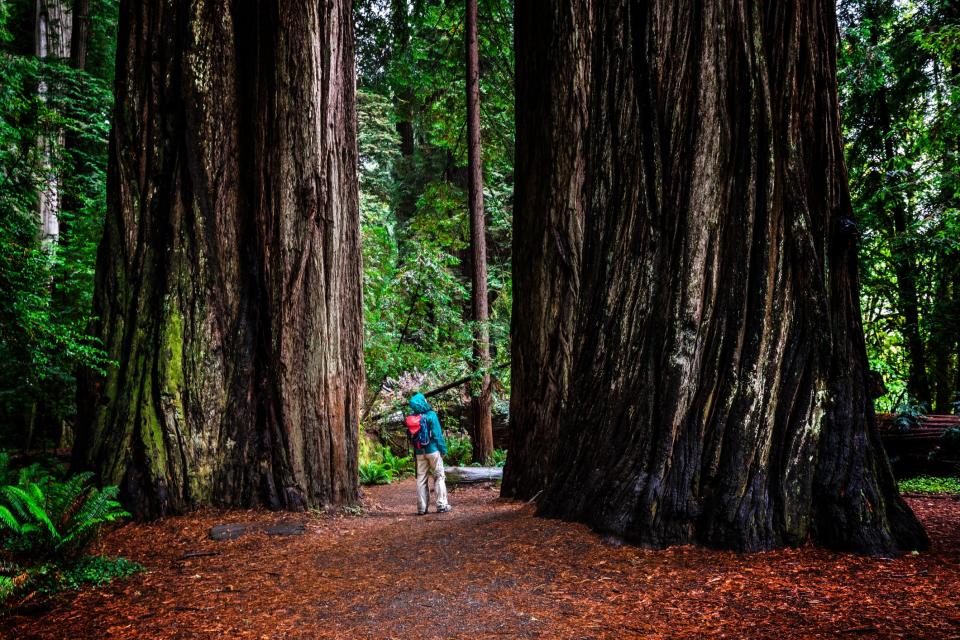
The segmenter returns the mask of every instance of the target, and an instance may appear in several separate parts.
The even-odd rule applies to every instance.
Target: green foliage
[[[953,477],[936,477],[923,476],[898,481],[899,488],[902,493],[956,494],[960,494],[960,479]]]
[[[948,412],[957,396],[960,311],[960,145],[960,63],[957,15],[946,0],[844,0],[837,5],[842,38],[839,50],[838,76],[852,200],[861,233],[860,268],[863,321],[871,367],[883,375],[889,392],[877,402],[879,410],[896,411],[899,404],[935,400],[935,410]],[[897,277],[898,264],[907,265],[917,283],[916,302],[924,363],[916,368],[925,373],[935,398],[908,398],[907,385],[912,364],[907,347],[907,295]]]
[[[412,455],[400,457],[395,455],[389,447],[379,446],[376,454],[379,462],[384,468],[390,472],[392,478],[400,478],[414,474],[416,469],[416,464]]]
[[[26,445],[35,422],[53,424],[72,419],[75,412],[75,372],[78,367],[101,369],[109,364],[104,351],[86,332],[91,314],[94,267],[105,208],[107,148],[112,104],[111,88],[117,5],[116,0],[91,1],[91,37],[87,71],[75,70],[62,61],[40,60],[33,56],[32,2],[16,0],[0,11],[0,363],[0,429],[0,438]],[[39,237],[38,200],[51,175],[57,177],[59,200],[59,236],[53,241]]]
[[[900,403],[896,409],[893,423],[896,428],[901,431],[908,431],[913,428],[919,426],[921,418],[926,414],[926,406],[906,400]]]
[[[414,375],[418,386],[430,386],[463,377],[471,371],[473,326],[466,320],[470,315],[469,223],[467,208],[463,6],[455,3],[399,3],[386,0],[362,0],[356,3],[361,209],[364,268],[365,359],[371,403],[403,385],[402,380]],[[492,355],[508,354],[511,299],[510,257],[513,178],[513,87],[512,1],[488,0],[480,2],[481,93],[486,215],[488,219],[488,267]],[[397,126],[403,122],[413,131],[413,155],[401,155]],[[393,9],[402,9],[406,20],[393,15]],[[509,382],[503,374],[498,379],[505,387]]]
[[[15,575],[0,575],[0,611],[15,608],[21,603],[36,595],[50,595],[66,590],[79,590],[86,586],[103,586],[119,578],[126,578],[145,571],[144,567],[138,563],[122,558],[111,558],[99,556],[84,556],[73,564],[61,566],[55,563],[46,563],[25,569],[16,570]],[[6,569],[11,573],[15,571],[9,564]]]
[[[382,463],[375,461],[359,464],[359,476],[361,484],[366,485],[391,484],[394,475]]]
[[[507,451],[503,449],[495,449],[492,454],[492,462],[493,466],[501,468],[504,467],[506,461],[507,455]]]
[[[368,459],[359,464],[359,475],[361,483],[365,485],[380,484],[389,484],[395,479],[405,477],[415,473],[415,462],[412,456],[398,456],[393,453],[390,448],[382,445],[377,445],[367,457]]]
[[[446,439],[448,452],[444,459],[447,466],[470,466],[472,459],[472,445],[470,439],[466,434],[454,432],[448,432]]]
[[[84,585],[102,585],[117,577],[126,577],[143,570],[140,565],[121,558],[111,559],[85,555],[104,524],[129,516],[116,501],[117,487],[108,487],[101,490],[91,486],[91,474],[85,473],[62,477],[62,469],[47,467],[37,463],[15,470],[11,468],[9,454],[0,451],[0,604],[0,608],[14,607],[36,594],[49,594],[66,589],[78,589]]]
[[[117,487],[98,489],[91,485],[92,473],[81,473],[60,480],[37,465],[33,465],[18,472],[16,483],[0,486],[0,547],[13,558],[35,563],[53,562],[58,564],[74,562],[81,557],[105,523],[116,521],[129,515],[116,500]],[[0,477],[10,479],[9,459],[4,453],[0,458]]]

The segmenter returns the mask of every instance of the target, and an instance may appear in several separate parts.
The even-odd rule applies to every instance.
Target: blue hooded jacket
[[[441,426],[437,415],[433,410],[422,393],[417,393],[410,399],[409,404],[412,414],[416,414],[421,416],[421,424],[426,426],[429,430],[430,436],[430,442],[421,453],[432,453],[438,451],[443,455],[447,455],[447,447],[441,430]]]

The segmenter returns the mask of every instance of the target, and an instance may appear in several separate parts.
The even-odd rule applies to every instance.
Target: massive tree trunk
[[[514,438],[504,478],[504,492],[517,497],[539,496],[540,514],[579,520],[636,543],[657,546],[692,542],[747,551],[808,542],[880,554],[924,547],[925,533],[900,497],[880,443],[866,386],[867,362],[859,316],[855,236],[840,140],[835,71],[836,24],[833,4],[822,0],[751,2],[542,0],[518,5],[516,16],[518,113],[513,392],[511,414]]]
[[[570,36],[588,25],[589,6],[580,0],[569,7],[541,2],[520,3],[515,7],[516,35],[515,39],[516,89],[516,135],[515,212],[513,220],[513,308],[511,322],[511,351],[510,446],[502,487],[503,495],[530,498],[544,487],[550,475],[551,452],[557,445],[559,420],[571,385],[570,370],[579,282],[585,201],[587,121],[584,109],[589,97],[590,72],[588,40]],[[544,30],[535,32],[538,23]]]
[[[473,347],[473,356],[475,371],[479,370],[478,380],[474,385],[472,392],[473,419],[471,429],[472,453],[474,462],[487,463],[493,452],[490,359],[490,352],[487,274],[487,261],[482,172],[482,153],[480,128],[479,55],[477,35],[477,0],[466,0],[465,41],[469,185],[469,200],[471,243],[472,281],[472,319],[475,323]]]
[[[137,516],[148,517],[206,504],[251,505],[293,509],[351,502],[358,496],[356,455],[362,387],[360,266],[351,2],[331,2],[127,1],[121,3],[114,129],[111,144],[108,217],[98,259],[95,301],[96,331],[119,365],[104,377],[87,376],[80,387],[81,420],[75,452],[78,463],[97,470],[105,483],[119,483],[126,502]]]

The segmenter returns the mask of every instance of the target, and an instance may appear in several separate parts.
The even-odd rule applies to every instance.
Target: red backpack
[[[410,415],[405,418],[405,423],[407,427],[410,440],[415,449],[424,449],[430,443],[430,436],[428,427],[422,420],[422,415]]]

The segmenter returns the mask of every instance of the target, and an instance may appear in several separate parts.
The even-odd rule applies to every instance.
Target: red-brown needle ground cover
[[[535,518],[531,506],[499,500],[493,487],[469,487],[452,492],[453,513],[415,517],[411,480],[367,491],[365,516],[306,515],[306,535],[273,538],[259,532],[225,543],[206,537],[213,524],[249,521],[268,523],[291,520],[296,516],[259,511],[205,511],[146,524],[129,524],[109,534],[98,551],[122,555],[145,564],[149,572],[101,589],[66,595],[45,612],[13,617],[0,627],[10,638],[778,638],[960,638],[960,500],[911,497],[910,502],[928,529],[934,545],[929,552],[890,560],[835,553],[811,548],[745,555],[688,547],[656,551],[612,544],[580,525]],[[200,551],[217,555],[183,557]]]

